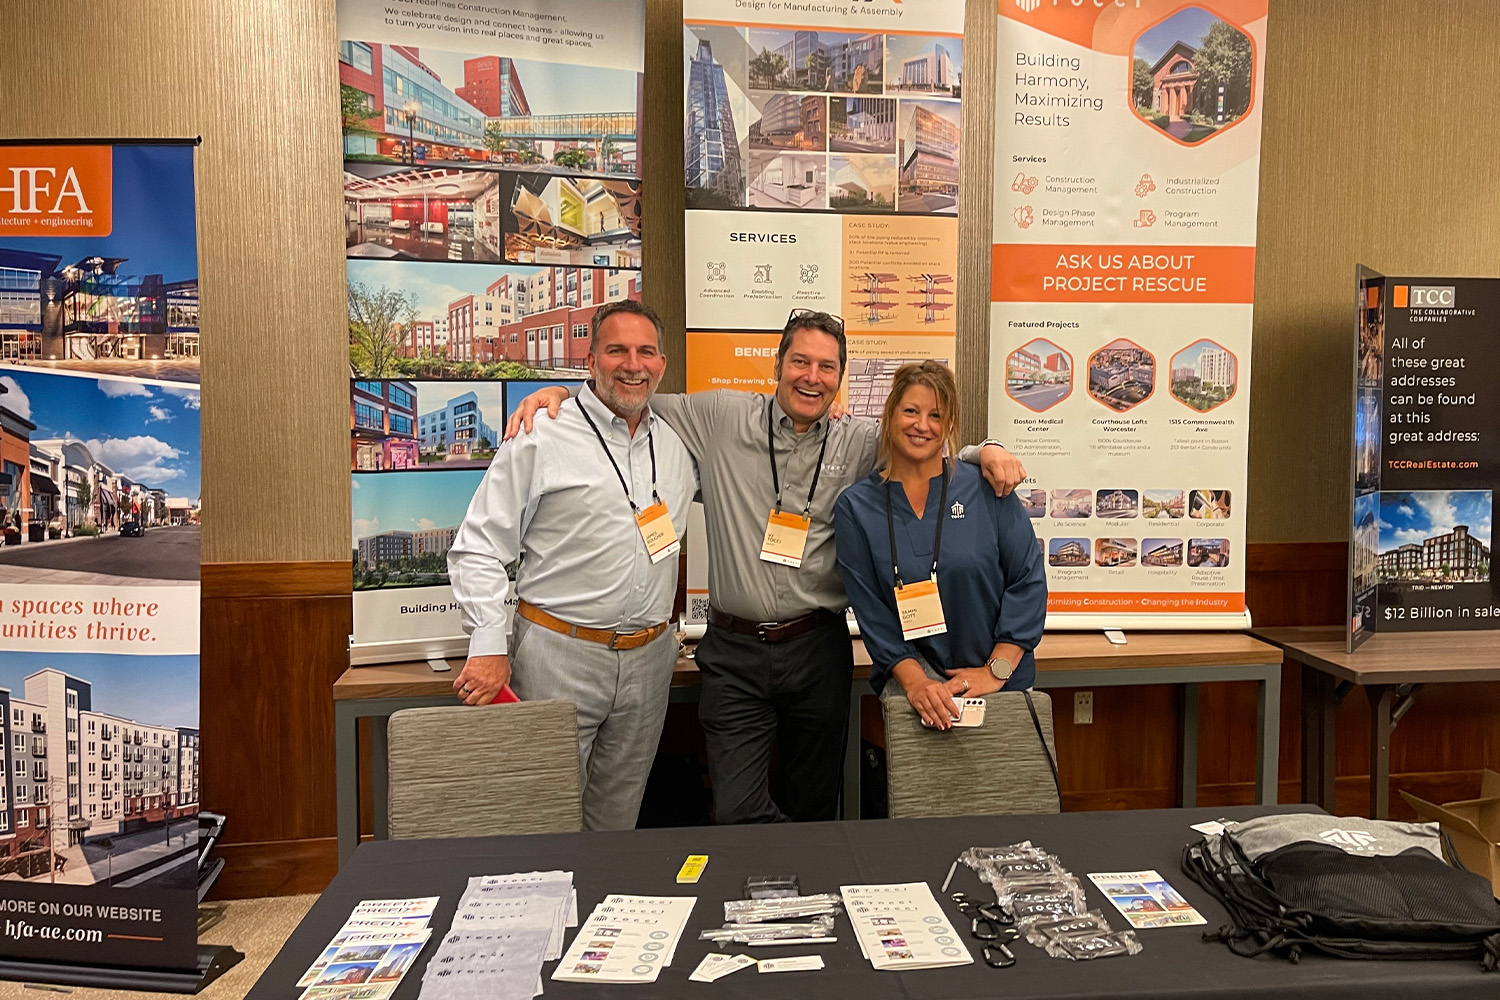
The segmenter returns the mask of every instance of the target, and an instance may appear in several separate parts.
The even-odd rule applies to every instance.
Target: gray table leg
[[[1178,769],[1179,781],[1177,805],[1183,808],[1190,808],[1196,805],[1198,758],[1199,691],[1197,683],[1185,683],[1180,686],[1179,697]]]
[[[335,734],[336,820],[338,860],[341,867],[359,843],[359,798],[357,717],[353,706],[343,702],[335,702]]]
[[[840,807],[841,819],[861,819],[861,772],[860,763],[861,741],[861,713],[862,695],[869,682],[856,680],[851,691],[850,703]]]
[[[1268,672],[1266,678],[1258,684],[1257,760],[1256,794],[1258,804],[1273,805],[1278,802],[1280,705],[1281,699],[1281,671],[1279,666],[1274,666]]]
[[[1391,685],[1367,685],[1366,690],[1371,710],[1371,763],[1370,786],[1370,818],[1381,820],[1389,818],[1389,768],[1391,720],[1391,709],[1395,688]]]
[[[370,717],[371,739],[371,760],[373,835],[374,839],[381,840],[389,839],[388,805],[389,793],[388,760],[388,744],[387,737],[389,716]]]

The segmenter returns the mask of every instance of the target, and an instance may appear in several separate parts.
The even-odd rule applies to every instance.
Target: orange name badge
[[[936,581],[930,579],[894,588],[896,602],[904,640],[909,640],[946,633],[945,619]]]
[[[661,561],[677,553],[680,548],[680,543],[664,501],[658,501],[649,507],[638,512],[635,516],[649,556],[653,564]]]
[[[794,567],[801,567],[811,518],[786,511],[772,510],[769,515],[760,557],[764,561]]]

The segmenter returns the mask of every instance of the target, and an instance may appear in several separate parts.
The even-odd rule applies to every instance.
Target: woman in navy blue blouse
[[[845,490],[835,503],[835,538],[845,586],[872,661],[871,683],[877,694],[888,697],[904,696],[927,724],[947,729],[959,712],[954,698],[1032,688],[1035,675],[1033,651],[1042,634],[1048,596],[1042,559],[1031,523],[1015,494],[998,498],[973,465],[946,458],[955,454],[958,422],[956,385],[946,366],[930,361],[903,366],[895,375],[882,420],[879,470]],[[935,579],[940,606],[921,597]]]

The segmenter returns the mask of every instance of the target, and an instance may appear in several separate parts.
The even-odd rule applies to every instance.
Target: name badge
[[[946,633],[945,619],[936,581],[929,579],[907,585],[894,588],[898,613],[904,639],[909,640]]]
[[[760,558],[764,561],[794,567],[801,567],[811,518],[787,511],[773,511],[769,515]]]
[[[652,563],[657,563],[677,553],[680,549],[680,544],[664,501],[658,501],[635,515],[647,551]]]

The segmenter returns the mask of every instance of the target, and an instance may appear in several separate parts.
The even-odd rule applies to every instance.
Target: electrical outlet
[[[1092,691],[1075,691],[1074,720],[1074,725],[1092,724],[1094,720],[1094,704]]]

